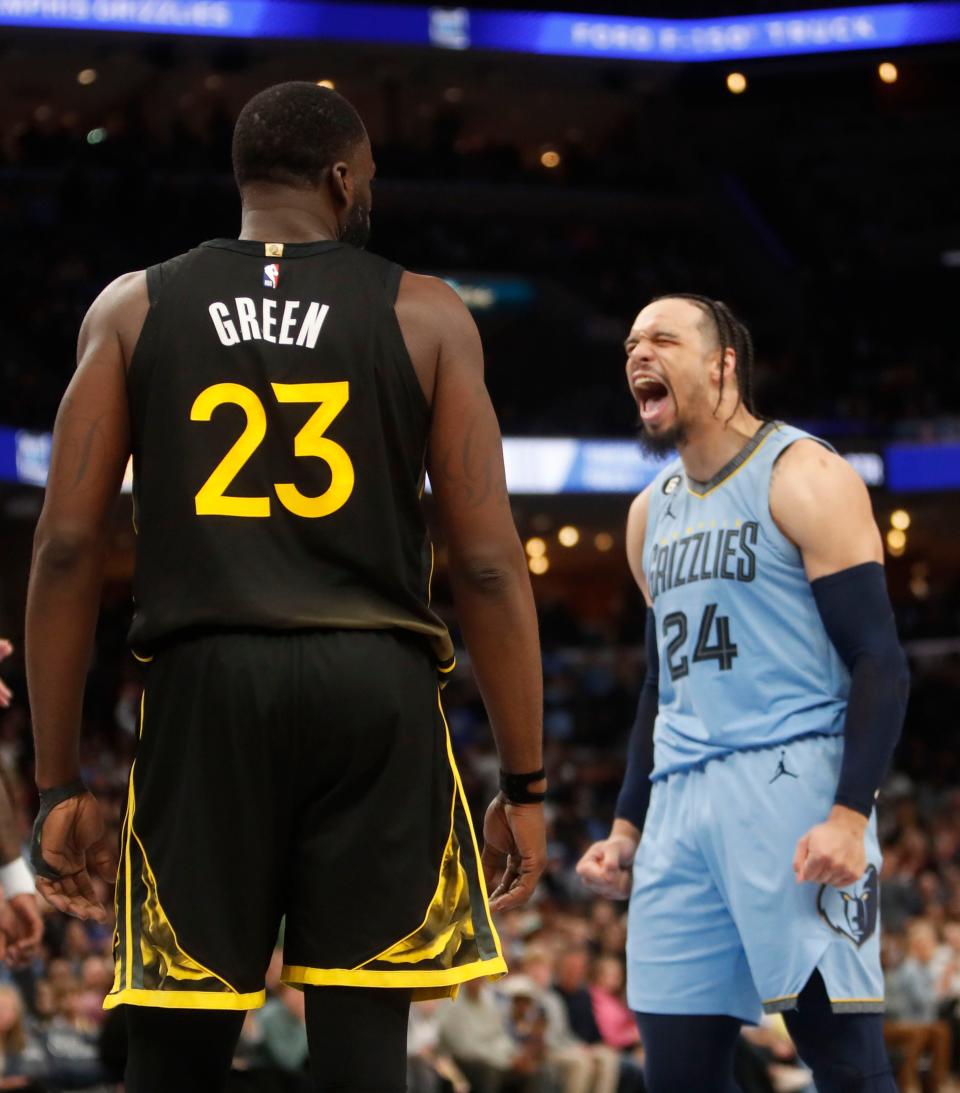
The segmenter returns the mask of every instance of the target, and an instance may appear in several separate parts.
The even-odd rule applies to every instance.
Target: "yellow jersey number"
[[[270,384],[279,403],[319,404],[296,437],[294,443],[294,457],[315,457],[327,462],[331,473],[331,483],[325,492],[317,496],[304,496],[293,483],[274,483],[277,499],[289,511],[301,517],[316,518],[333,514],[345,504],[353,492],[355,477],[353,465],[347,451],[323,434],[349,401],[349,382]],[[226,492],[236,476],[265,438],[267,431],[267,419],[264,405],[254,391],[237,383],[220,383],[207,388],[194,400],[190,416],[192,421],[210,421],[214,410],[222,404],[237,404],[247,417],[244,430],[195,496],[196,515],[216,515],[242,517],[270,517],[271,496],[247,497],[228,496]]]

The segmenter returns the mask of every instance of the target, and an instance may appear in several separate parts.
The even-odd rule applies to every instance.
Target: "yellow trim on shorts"
[[[721,487],[725,485],[745,467],[761,449],[770,437],[778,430],[772,429],[761,440],[739,466],[714,486],[702,493],[698,492],[691,488],[687,479],[686,485],[688,493],[697,499],[704,499]],[[787,998],[794,996],[783,996]]]
[[[265,990],[244,994],[223,992],[185,991],[170,991],[136,988],[126,988],[118,992],[107,995],[103,1003],[103,1009],[109,1010],[121,1005],[128,1005],[177,1009],[233,1010],[246,1010],[261,1008],[267,999]]]
[[[765,1006],[774,1004],[778,1002],[799,998],[798,992],[793,994],[790,994],[762,1000],[761,1004]]]
[[[845,1003],[881,1003],[885,1001],[884,997],[849,998],[835,998],[828,996],[830,1002],[838,1004]]]
[[[393,942],[380,952],[366,959],[354,967],[351,971],[360,971],[370,964],[383,960],[390,962],[404,962],[403,957],[391,959],[391,954],[417,935],[427,926],[435,906],[443,903],[445,895],[445,882],[444,865],[447,860],[455,834],[455,818],[458,795],[455,785],[451,796],[450,827],[441,857],[438,883],[420,924],[399,940]],[[444,923],[445,928],[438,938],[434,938],[428,954],[414,949],[406,958],[406,963],[416,963],[437,954],[433,951],[437,941],[441,939],[440,954],[447,950],[450,938],[450,923]],[[462,892],[461,878],[466,872],[458,858],[457,888]]]
[[[438,689],[438,707],[444,727],[447,756],[454,782],[451,798],[450,829],[441,860],[438,885],[420,924],[403,938],[353,968],[320,968],[296,965],[283,965],[281,981],[293,986],[346,986],[414,989],[414,999],[438,998],[455,995],[459,983],[482,977],[499,978],[507,973],[508,967],[503,957],[501,943],[489,909],[488,897],[477,840],[453,751],[450,734]],[[484,914],[497,955],[446,968],[422,968],[398,967],[387,969],[370,969],[367,965],[378,961],[391,962],[390,953],[422,930],[429,920],[431,910],[444,893],[443,865],[455,834],[455,817],[458,803],[463,810],[475,855],[473,865],[480,890],[482,907],[471,907],[471,918],[478,913]],[[407,959],[418,959],[415,950]],[[431,959],[429,953],[420,959]],[[462,876],[467,872],[461,864]]]
[[[482,863],[481,854],[477,840],[467,799],[453,753],[451,736],[443,708],[441,694],[438,687],[437,698],[438,706],[445,730],[448,757],[455,781],[455,792],[459,793],[474,851],[476,868],[483,902],[483,909],[493,938],[498,960],[503,960],[502,947],[489,907],[489,898]],[[504,971],[508,970],[504,963]]]
[[[426,989],[457,986],[462,982],[486,976],[500,976],[506,974],[508,968],[502,956],[445,969],[410,970],[406,969],[390,970],[370,970],[365,968],[347,969],[323,969],[300,966],[284,965],[281,974],[281,981],[291,986],[343,986]]]
[[[136,800],[134,777],[135,761],[131,768],[128,785],[127,806],[124,823],[123,858],[125,881],[123,987],[121,983],[119,951],[119,915],[115,941],[118,952],[113,989],[104,1000],[103,1009],[110,1009],[121,1004],[127,1004],[173,1008],[195,1008],[225,1010],[243,1010],[262,1007],[266,992],[241,993],[224,978],[185,951],[160,901],[159,887],[143,842],[134,827]],[[139,943],[141,954],[151,946],[151,940],[142,936],[142,916],[137,939],[133,931],[132,866],[132,844],[135,840],[142,858],[141,879],[147,891],[144,908],[152,898],[155,904],[155,912],[169,931],[176,951],[188,971],[202,975],[172,976],[179,981],[208,977],[220,983],[225,990],[204,991],[146,988],[133,986],[135,944]],[[145,689],[141,696],[139,735],[142,739],[145,715]]]

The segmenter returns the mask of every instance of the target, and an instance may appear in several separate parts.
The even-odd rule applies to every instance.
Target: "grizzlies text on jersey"
[[[739,749],[768,747],[811,734],[842,734],[850,678],[822,624],[798,549],[780,532],[769,511],[769,485],[775,461],[790,444],[809,435],[782,423],[766,422],[742,451],[707,484],[690,482],[676,459],[659,474],[651,489],[642,561],[656,618],[660,660],[659,711],[655,728],[654,780]]]

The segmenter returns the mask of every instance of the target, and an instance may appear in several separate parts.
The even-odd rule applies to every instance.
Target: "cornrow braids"
[[[670,293],[655,298],[653,302],[666,299],[683,299],[695,304],[712,319],[720,347],[721,365],[727,349],[732,348],[735,354],[735,371],[738,387],[738,400],[731,413],[731,419],[741,402],[751,414],[755,414],[753,395],[753,379],[754,347],[752,337],[746,325],[736,317],[726,303],[703,295],[690,293]],[[724,370],[721,366],[720,386],[717,409],[722,401],[724,387]]]

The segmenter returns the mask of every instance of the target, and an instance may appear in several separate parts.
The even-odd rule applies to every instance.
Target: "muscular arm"
[[[874,517],[868,492],[862,480],[844,459],[812,440],[796,440],[776,462],[771,480],[770,493],[770,512],[778,527],[800,550],[808,579],[812,582],[840,571],[866,562],[883,563],[882,541]]]
[[[854,882],[863,870],[862,833],[872,808],[874,795],[887,770],[902,725],[908,684],[906,661],[897,638],[895,623],[883,574],[881,541],[865,485],[844,460],[810,440],[794,443],[779,460],[771,480],[770,509],[777,526],[799,547],[824,628],[852,676],[844,728],[844,751],[835,803],[828,821],[854,834],[858,853],[818,836],[808,844],[816,829],[802,840],[795,861],[800,879],[840,885]]]
[[[35,535],[26,616],[27,675],[36,750],[36,779],[41,789],[70,782],[79,776],[78,746],[83,692],[97,616],[110,519],[130,452],[125,372],[125,339],[133,314],[147,311],[144,274],[130,274],[113,283],[95,301],[83,322],[78,343],[78,366],[60,406],[54,430],[52,456],[44,504]]]
[[[479,335],[470,314],[455,293],[441,282],[430,282],[433,312],[442,329],[428,452],[428,468],[440,525],[448,546],[449,576],[457,614],[492,728],[504,771],[523,773],[542,767],[542,680],[537,620],[524,551],[515,528],[507,492],[499,427],[483,380],[483,358]]]

